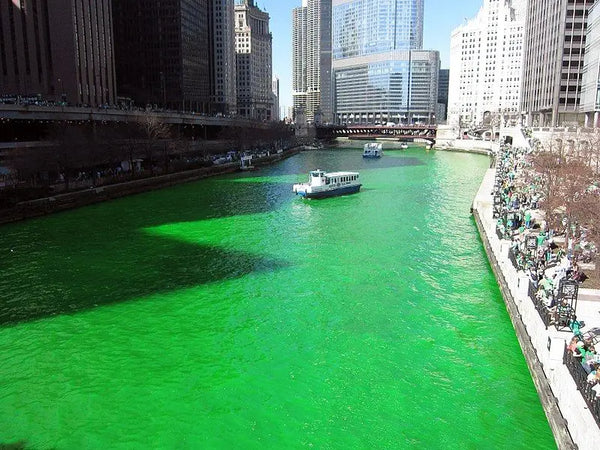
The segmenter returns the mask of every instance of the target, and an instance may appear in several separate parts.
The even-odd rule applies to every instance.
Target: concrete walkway
[[[600,430],[562,359],[566,342],[571,340],[572,333],[558,331],[553,327],[546,328],[528,295],[529,279],[527,275],[516,270],[508,258],[509,241],[499,239],[495,233],[496,222],[493,218],[493,190],[495,169],[488,169],[474,201],[473,210],[484,245],[502,292],[506,305],[541,401],[559,449],[600,449]],[[586,323],[584,330],[600,325],[600,292],[596,290],[580,289],[577,307],[577,317]]]

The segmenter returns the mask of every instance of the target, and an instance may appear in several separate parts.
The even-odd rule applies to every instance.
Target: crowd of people
[[[496,177],[494,191],[494,214],[497,221],[497,231],[500,238],[511,240],[509,255],[516,268],[528,274],[531,280],[533,300],[538,304],[546,308],[547,316],[553,325],[567,326],[575,317],[575,304],[564,293],[563,286],[577,286],[586,280],[587,276],[579,266],[574,256],[575,228],[567,230],[567,223],[564,219],[559,227],[552,227],[545,219],[545,213],[540,209],[541,193],[540,178],[535,175],[530,156],[532,150],[505,145],[501,147],[496,163]],[[579,241],[585,238],[581,235]]]
[[[571,224],[565,219],[548,217],[541,208],[544,201],[541,177],[535,171],[531,149],[502,145],[496,157],[496,176],[494,186],[494,203],[493,210],[498,238],[510,240],[509,257],[515,267],[530,277],[530,295],[547,326],[554,325],[557,329],[573,332],[573,337],[567,349],[570,355],[580,362],[594,397],[600,400],[600,355],[595,348],[596,341],[600,342],[600,328],[594,328],[585,333],[581,329],[586,325],[577,319],[576,312],[578,288],[588,277],[578,263],[594,250],[593,245],[586,241],[586,231],[584,227]]]

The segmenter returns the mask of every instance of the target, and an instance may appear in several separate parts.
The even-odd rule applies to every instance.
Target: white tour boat
[[[383,153],[382,148],[382,143],[370,142],[364,145],[363,156],[362,154],[363,158],[379,158],[381,157]]]
[[[358,172],[337,172],[327,173],[321,170],[314,170],[309,173],[309,183],[293,184],[293,190],[296,194],[306,198],[323,198],[347,194],[353,194],[360,190],[361,185]]]

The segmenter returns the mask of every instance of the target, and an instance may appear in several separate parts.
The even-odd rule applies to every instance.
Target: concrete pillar
[[[518,273],[518,297],[523,298],[528,297],[529,283],[530,278],[526,274],[519,272]]]
[[[565,339],[557,337],[548,337],[548,342],[549,358],[551,361],[555,361],[562,362],[565,344]]]
[[[599,127],[600,125],[600,113],[599,111],[595,111],[594,113],[593,128],[595,129]]]
[[[585,113],[584,120],[584,128],[589,128],[590,124],[590,113]]]

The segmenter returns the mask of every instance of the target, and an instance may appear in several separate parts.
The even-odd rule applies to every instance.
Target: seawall
[[[7,210],[0,210],[0,225],[46,215],[118,198],[158,189],[182,183],[189,182],[212,176],[235,172],[239,170],[240,162],[235,162],[168,174],[101,186],[18,203],[14,208]],[[300,152],[300,146],[292,149],[265,157],[254,161],[255,166],[268,165],[277,162]]]
[[[597,448],[600,441],[600,430],[586,404],[562,359],[566,341],[571,339],[572,334],[558,331],[552,327],[546,328],[528,295],[529,279],[525,274],[516,271],[508,259],[509,241],[499,239],[495,232],[495,222],[492,215],[493,197],[492,197],[495,169],[488,169],[473,203],[473,215],[488,258],[497,280],[510,318],[555,439],[559,449],[590,449]]]

